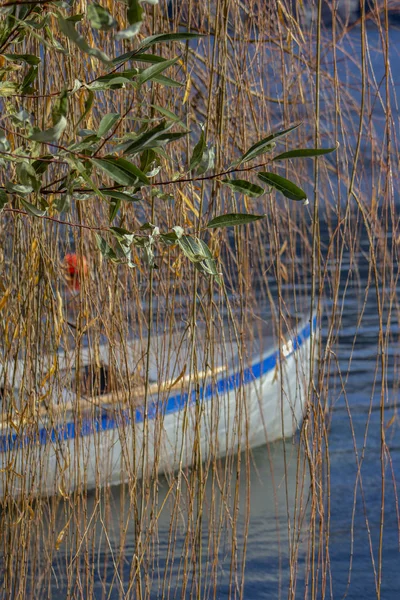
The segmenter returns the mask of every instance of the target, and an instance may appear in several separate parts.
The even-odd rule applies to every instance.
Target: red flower
[[[83,276],[87,275],[88,271],[87,259],[83,256],[79,257],[74,253],[65,255],[64,260],[64,264],[66,269],[68,285],[75,290],[80,290],[80,283]]]

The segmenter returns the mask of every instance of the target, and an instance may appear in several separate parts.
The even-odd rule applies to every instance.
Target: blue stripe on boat
[[[97,418],[84,419],[78,428],[72,420],[63,425],[47,429],[43,427],[38,430],[33,428],[27,435],[26,429],[23,434],[9,433],[0,436],[0,453],[2,453],[36,443],[42,445],[52,442],[74,439],[77,434],[82,437],[89,436],[96,432],[112,430],[132,423],[128,410],[121,411],[120,415],[116,416],[110,415],[109,411],[104,410]],[[157,415],[167,415],[180,411],[187,403],[192,404],[196,401],[196,393],[204,402],[217,394],[224,394],[257,380],[268,373],[274,370],[278,362],[279,352],[274,351],[258,363],[246,368],[241,372],[236,372],[220,379],[215,383],[211,383],[194,390],[190,394],[184,393],[178,393],[169,397],[166,401],[158,401],[150,403],[148,410],[148,419],[155,419]],[[311,332],[311,324],[307,323],[298,335],[292,339],[292,348],[286,359],[300,348],[304,342],[310,338]],[[136,408],[134,422],[139,423],[144,421],[143,407]],[[316,317],[314,317],[312,323],[313,330],[316,331]]]

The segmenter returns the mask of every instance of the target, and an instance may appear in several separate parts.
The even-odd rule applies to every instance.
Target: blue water
[[[338,343],[335,350],[342,373],[347,379],[344,394],[338,384],[330,389],[329,398],[331,407],[328,438],[330,467],[330,531],[326,594],[328,598],[376,599],[376,583],[373,564],[378,577],[379,545],[382,494],[380,400],[382,376],[377,363],[379,322],[375,291],[372,285],[365,302],[365,312],[360,327],[356,326],[361,309],[368,276],[368,239],[364,229],[360,228],[360,251],[357,255],[357,276],[344,295],[344,283],[352,267],[347,250],[343,260],[341,297],[344,303]],[[244,597],[256,600],[288,597],[289,585],[288,547],[285,490],[287,484],[290,508],[294,502],[296,467],[291,461],[284,478],[283,447],[281,443],[254,451],[250,480],[251,496],[251,514],[246,559]],[[387,351],[387,368],[385,374],[385,426],[386,446],[383,458],[385,482],[381,597],[387,600],[400,598],[400,528],[397,490],[400,486],[400,423],[397,414],[400,346],[399,323],[395,312],[389,323],[391,337]],[[384,147],[385,102],[384,63],[381,38],[377,29],[369,28],[367,33],[369,49],[368,76],[377,80],[380,94],[368,99],[373,108],[371,120],[376,145]],[[359,67],[350,61],[360,55],[359,29],[355,29],[350,36],[344,38],[338,47],[339,77],[357,107],[360,101],[361,77]],[[400,30],[393,27],[390,32],[390,53],[391,68],[390,98],[393,112],[392,133],[396,145],[400,129],[399,95],[400,85]],[[366,192],[373,189],[377,182],[372,167],[371,143],[368,124],[361,143],[360,164],[364,165],[359,176],[360,189]],[[310,597],[310,589],[306,587],[306,565],[307,535],[303,535],[299,548],[296,598]],[[229,558],[220,557],[221,572],[217,589],[217,598],[233,597],[235,588],[229,585]],[[356,108],[345,114],[347,142],[354,147],[353,128],[358,126],[359,115]],[[327,337],[329,302],[329,290],[327,286],[322,335],[322,346]],[[395,205],[400,205],[398,164],[394,169]],[[329,122],[324,116],[324,89],[321,102],[323,131],[329,132]],[[322,223],[321,229],[322,243],[328,245],[330,240],[328,228]],[[332,53],[325,52],[324,65],[328,71]],[[330,102],[332,90],[325,89],[326,97]],[[382,234],[390,241],[390,233],[384,229]],[[380,196],[379,203],[384,206],[386,197]],[[394,261],[394,277],[399,272]],[[400,286],[397,281],[396,290],[398,298]],[[357,455],[361,466],[358,474]]]

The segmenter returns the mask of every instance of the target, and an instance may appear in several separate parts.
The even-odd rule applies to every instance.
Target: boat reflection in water
[[[99,599],[104,593],[108,598],[134,597],[140,570],[144,597],[155,598],[191,597],[200,589],[202,596],[232,597],[244,590],[244,597],[273,598],[304,586],[309,488],[308,469],[298,443],[278,441],[238,455],[215,461],[209,465],[201,503],[193,492],[198,473],[186,468],[180,480],[179,475],[158,478],[147,488],[142,533],[144,559],[138,569],[135,565],[138,536],[135,524],[135,511],[132,505],[132,488],[126,485],[104,489],[100,496],[95,492],[88,494],[85,520],[77,507],[73,517],[69,543],[64,539],[53,565],[54,571],[51,586],[54,597],[65,597],[72,584],[68,574],[68,567],[75,554],[67,549],[73,547],[76,531],[84,531],[88,524],[88,562],[96,567],[96,576],[93,582],[93,596]],[[65,515],[60,510],[59,531],[65,526]],[[247,569],[253,576],[243,579],[244,558]],[[244,549],[251,546],[251,551],[245,558]],[[142,491],[139,487],[135,492],[139,497]],[[202,506],[201,520],[197,509]]]

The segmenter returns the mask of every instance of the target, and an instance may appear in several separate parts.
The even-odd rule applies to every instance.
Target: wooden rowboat
[[[247,349],[251,358],[239,360],[237,345],[226,338],[213,348],[211,355],[197,345],[195,369],[189,374],[191,346],[179,335],[172,338],[156,337],[151,341],[150,376],[146,391],[143,383],[132,377],[144,355],[142,343],[134,341],[120,347],[101,345],[94,351],[88,347],[76,352],[56,353],[41,370],[48,371],[41,383],[44,399],[40,404],[30,396],[18,404],[15,398],[22,393],[23,365],[21,360],[16,362],[11,373],[7,363],[0,367],[0,381],[14,381],[14,395],[4,395],[0,425],[0,499],[13,499],[24,495],[31,498],[41,495],[69,494],[73,491],[123,483],[160,472],[181,470],[200,460],[205,461],[292,435],[300,427],[304,413],[310,375],[310,345],[316,332],[316,318],[311,323],[305,319],[289,332],[279,346],[263,338]],[[112,386],[110,372],[119,386]]]

